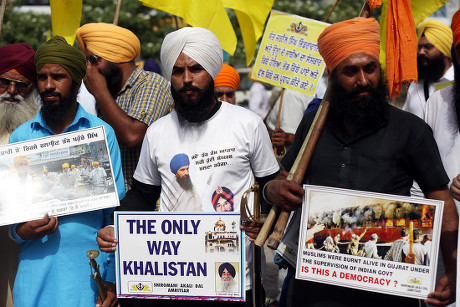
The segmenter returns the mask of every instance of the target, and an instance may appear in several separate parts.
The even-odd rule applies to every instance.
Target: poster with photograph
[[[0,225],[19,223],[42,218],[47,213],[54,216],[60,216],[118,206],[119,202],[118,195],[113,177],[113,172],[104,127],[100,126],[68,133],[0,146]]]
[[[244,249],[244,235],[240,228],[240,215],[236,213],[170,213],[148,212],[115,212],[115,227],[118,244],[116,255],[116,272],[117,296],[123,298],[169,299],[192,300],[212,300],[245,301],[245,287],[244,280],[245,272]]]
[[[296,274],[296,278],[358,289],[414,298],[425,299],[430,292],[434,291],[436,280],[437,259],[443,207],[443,202],[434,200],[348,190],[315,186],[305,186],[305,196],[301,219]]]

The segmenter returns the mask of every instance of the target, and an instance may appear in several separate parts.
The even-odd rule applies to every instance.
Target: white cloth
[[[139,161],[134,176],[136,180],[146,184],[161,186],[160,205],[160,211],[166,212],[171,205],[168,196],[176,176],[170,171],[170,161],[177,153],[185,153],[190,158],[189,175],[191,180],[202,201],[202,210],[206,212],[215,212],[212,203],[212,193],[220,187],[227,187],[234,195],[234,211],[239,213],[241,197],[244,191],[250,187],[253,182],[253,174],[257,177],[264,177],[275,173],[279,168],[271,147],[271,143],[266,129],[262,121],[258,116],[243,108],[222,102],[221,108],[209,120],[199,123],[180,122],[175,111],[158,120],[148,128],[142,147]],[[251,289],[251,267],[246,264],[246,289]],[[251,264],[252,258],[249,242],[246,236],[246,262]]]
[[[249,109],[257,114],[263,119],[264,119],[268,112],[269,105],[268,107],[269,94],[262,83],[258,82],[254,82],[250,88],[248,105]]]
[[[280,128],[286,133],[295,134],[298,126],[303,117],[304,113],[307,108],[309,103],[314,99],[314,97],[292,90],[285,90],[283,100],[281,112],[280,117]],[[269,129],[274,130],[276,123],[279,111],[280,97],[276,101],[274,106],[269,114],[267,118],[266,123]]]
[[[80,89],[77,96],[77,100],[80,105],[85,109],[85,111],[93,115],[97,116],[96,104],[96,100],[94,96],[88,91],[85,85],[84,80],[81,84]]]
[[[425,120],[426,108],[426,102],[424,92],[424,87],[423,82],[412,82],[409,87],[407,92],[406,101],[402,109],[416,115],[421,118]],[[452,65],[441,78],[436,82],[429,84],[428,90],[430,98],[436,90],[436,86],[444,83],[449,82],[454,80],[454,71]]]
[[[415,264],[422,265],[426,264],[425,263],[425,258],[427,255],[427,251],[425,246],[418,241],[413,243],[413,252],[415,255]],[[406,256],[410,253],[410,244],[407,244],[403,246],[403,251]]]
[[[172,185],[168,189],[168,194],[167,192],[168,201],[164,203],[167,203],[171,205],[167,209],[167,211],[179,211],[183,212],[198,211],[202,211],[201,206],[201,200],[199,195],[192,183],[192,187],[189,189],[185,189],[180,186],[176,179],[171,181]]]
[[[377,244],[376,246],[376,241],[373,241],[369,240],[371,241],[366,242],[363,248],[364,254],[365,257],[370,258],[374,258],[378,259],[382,258],[378,255]]]
[[[426,108],[426,116],[425,120],[430,127],[432,128],[434,137],[436,141],[444,167],[450,180],[449,185],[450,186],[452,179],[460,173],[460,137],[454,101],[453,86],[449,86],[436,92],[428,100]],[[460,208],[460,202],[455,200],[456,205],[459,212]]]
[[[222,67],[223,61],[223,53],[222,48],[218,39],[210,30],[198,27],[186,27],[170,33],[165,37],[161,47],[161,60],[164,70],[164,75],[167,80],[171,80],[172,69],[181,52],[182,52],[196,61],[210,74],[213,79],[218,75]]]

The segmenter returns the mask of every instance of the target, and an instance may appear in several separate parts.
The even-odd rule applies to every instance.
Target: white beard
[[[11,134],[16,128],[25,122],[33,118],[37,114],[39,107],[36,102],[36,98],[38,94],[37,90],[34,89],[30,95],[26,99],[17,94],[13,97],[19,101],[19,103],[11,103],[5,100],[11,95],[6,93],[0,95],[0,137]]]
[[[232,289],[234,283],[234,279],[232,277],[231,279],[223,280],[222,281],[222,291],[226,292],[230,292]]]

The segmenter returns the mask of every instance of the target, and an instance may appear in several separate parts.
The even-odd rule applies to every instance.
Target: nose
[[[367,86],[369,84],[369,80],[367,74],[362,70],[358,73],[357,80],[357,84],[363,87]]]
[[[7,92],[12,96],[13,96],[18,93],[15,83],[16,82],[11,82],[7,89]]]
[[[191,83],[193,81],[193,77],[191,72],[187,69],[185,69],[184,74],[184,83]]]
[[[55,89],[55,85],[54,81],[51,77],[47,77],[45,81],[44,87],[45,85],[45,90],[51,90]]]

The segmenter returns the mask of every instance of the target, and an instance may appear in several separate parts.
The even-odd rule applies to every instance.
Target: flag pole
[[[121,9],[121,1],[123,0],[117,0],[117,4],[115,13],[113,23],[114,25],[118,25],[120,9]]]
[[[1,37],[1,33],[3,22],[4,14],[6,9],[7,1],[8,0],[2,0],[0,10],[0,35]]]

